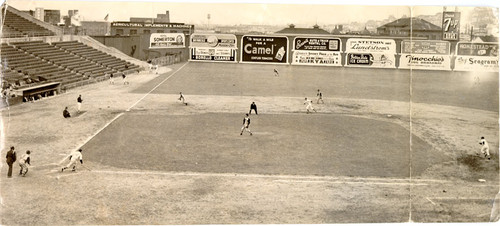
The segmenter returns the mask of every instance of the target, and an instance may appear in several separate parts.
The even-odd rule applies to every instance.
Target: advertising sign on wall
[[[150,37],[150,48],[184,48],[185,46],[185,37],[183,33],[152,33]]]
[[[498,72],[499,70],[499,58],[497,57],[492,57],[470,56],[457,56],[455,62],[455,66],[454,70],[463,71],[479,71]]]
[[[341,66],[341,40],[337,38],[333,38],[303,37],[296,37],[294,40],[294,45],[292,57],[292,64],[303,65],[333,66]]]
[[[347,40],[346,49],[346,65],[354,67],[366,67],[389,68],[395,68],[395,64],[396,44],[394,40],[390,39],[366,39],[352,38]]]
[[[457,45],[457,54],[455,55],[477,56],[498,56],[498,44],[496,43],[463,43],[459,42]]]
[[[197,61],[227,61],[232,62],[236,61],[237,48],[236,47],[236,36],[231,34],[198,34],[196,33],[191,35],[190,50],[190,60]]]
[[[353,66],[363,67],[370,66],[368,67],[387,68],[395,68],[395,57],[393,54],[389,55],[382,53],[347,53],[346,58],[346,65]]]
[[[236,55],[237,49],[225,48],[214,48],[198,47],[194,47],[196,48],[191,48],[191,52],[190,50],[191,56],[190,60],[211,61],[235,61],[236,59]]]
[[[463,71],[486,71],[499,72],[499,66],[498,43],[463,43],[459,42],[457,45],[456,52],[455,65],[454,70]]]
[[[288,63],[288,38],[283,36],[246,36],[246,35],[242,37],[241,46],[241,62],[262,63]]]
[[[433,54],[450,55],[450,43],[446,41],[430,40],[415,40],[411,41],[407,40],[403,40],[401,45],[402,49],[402,53],[415,54]]]
[[[451,70],[451,58],[449,55],[415,54],[406,54],[402,53],[400,60],[399,68],[408,69],[436,70]]]
[[[402,51],[400,59],[399,68],[408,69],[436,70],[451,70],[450,43],[445,41],[429,40],[414,40],[412,41],[406,40],[401,43]]]
[[[443,12],[443,16],[442,27],[443,36],[442,40],[451,40],[455,41],[459,40],[460,28],[460,12]]]
[[[346,52],[351,53],[353,52],[358,53],[382,53],[395,54],[396,52],[396,44],[394,40],[390,39],[365,39],[351,38],[347,40],[346,47]]]
[[[201,47],[222,48],[232,48],[236,49],[236,36],[231,34],[199,34],[195,33],[190,36],[192,37],[191,38],[190,47]]]

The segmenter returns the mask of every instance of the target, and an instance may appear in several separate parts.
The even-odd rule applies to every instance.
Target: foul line
[[[170,78],[174,75],[189,63],[189,61],[187,61],[187,62],[170,75],[158,84],[142,97],[126,110],[127,112],[140,102],[147,96],[161,85]]]
[[[86,144],[88,142],[92,139],[98,134],[112,123],[117,119],[123,115],[124,113],[122,112],[114,117],[112,120],[107,123],[101,128],[94,133],[94,134],[89,137],[80,145],[76,147],[73,151],[75,151]],[[132,105],[126,110],[127,112],[141,101],[148,95],[175,74],[179,71],[190,62],[188,61],[174,72],[157,85],[151,90],[142,97]]]
[[[213,173],[191,172],[169,172],[147,171],[129,171],[95,170],[89,171],[83,170],[87,173],[92,173],[122,175],[137,175],[148,176],[152,175],[167,176],[197,176],[220,177],[245,178],[270,179],[274,179],[273,182],[296,183],[323,183],[346,184],[359,184],[405,186],[428,186],[434,183],[453,183],[453,181],[428,179],[419,179],[411,178],[413,179],[395,178],[379,178],[347,177],[317,176],[307,176],[285,175],[272,175],[250,174],[226,173]],[[485,184],[479,185],[467,185],[473,187],[496,187],[496,184],[489,185]],[[74,173],[69,174],[59,175],[61,177],[76,175],[78,175]],[[57,172],[60,170],[53,170],[46,174]],[[441,197],[434,197],[432,199],[438,199]]]

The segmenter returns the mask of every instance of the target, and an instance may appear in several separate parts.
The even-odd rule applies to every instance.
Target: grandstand
[[[58,93],[67,89],[95,82],[106,80],[106,74],[117,73],[128,74],[142,70],[140,61],[124,57],[122,53],[113,49],[108,50],[89,37],[83,36],[64,35],[58,31],[59,28],[38,20],[12,7],[2,8],[2,16],[6,15],[3,20],[0,56],[1,61],[2,95],[5,101],[10,105],[23,101],[31,100]]]

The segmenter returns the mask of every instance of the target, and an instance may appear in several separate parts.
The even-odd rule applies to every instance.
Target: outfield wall
[[[130,56],[142,60],[151,59],[168,55],[175,55],[181,61],[221,62],[266,64],[350,67],[383,68],[422,70],[488,71],[498,72],[498,43],[465,43],[453,41],[429,40],[418,38],[389,37],[353,35],[308,35],[286,34],[255,35],[251,34],[228,34],[212,33],[204,34],[198,33],[186,34],[182,45],[169,44],[170,40],[153,45],[151,40],[152,36],[159,35],[170,38],[172,43],[179,34],[175,33],[151,34],[132,36],[118,36],[94,37],[104,44],[114,47]]]

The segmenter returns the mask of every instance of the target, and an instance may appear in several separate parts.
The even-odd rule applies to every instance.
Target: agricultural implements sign
[[[288,63],[288,38],[280,36],[243,36],[241,44],[241,62],[264,63]]]

